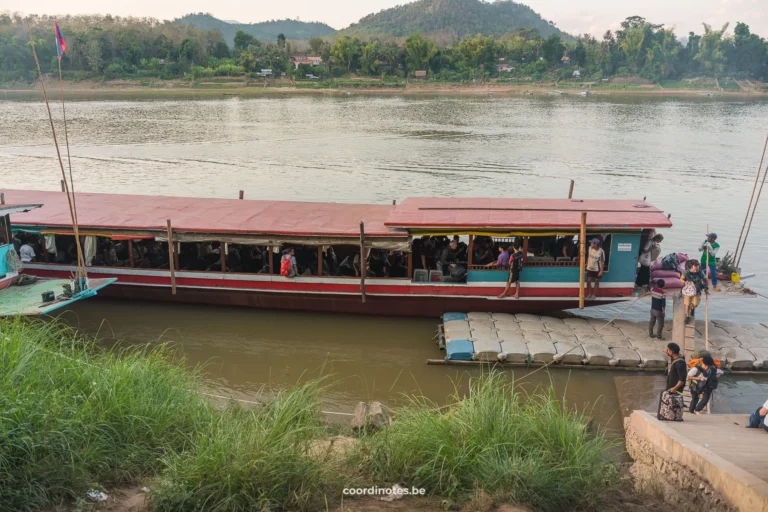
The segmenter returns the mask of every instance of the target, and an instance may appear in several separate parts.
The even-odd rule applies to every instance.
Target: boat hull
[[[391,316],[411,316],[434,317],[449,311],[478,311],[517,313],[545,313],[578,307],[578,285],[530,283],[523,283],[520,300],[511,298],[501,299],[495,298],[503,289],[504,283],[484,283],[477,285],[430,283],[414,283],[400,279],[371,279],[366,282],[366,294],[363,302],[358,278],[342,278],[300,277],[291,280],[280,276],[191,272],[180,272],[176,279],[176,294],[172,293],[169,271],[122,268],[100,268],[90,268],[89,275],[96,277],[116,277],[118,282],[100,292],[98,296],[137,301],[161,301],[268,309]],[[588,307],[631,299],[631,289],[613,287],[601,291],[603,296],[587,303]],[[43,277],[62,277],[70,274],[69,266],[40,264],[27,267],[24,272]]]

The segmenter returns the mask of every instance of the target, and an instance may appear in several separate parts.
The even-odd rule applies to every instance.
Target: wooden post
[[[241,190],[239,192],[239,198],[240,200],[244,199],[244,192],[245,191]]]
[[[395,206],[396,204],[396,200],[392,200],[392,205]]]
[[[223,242],[220,242],[220,255],[221,271],[222,273],[226,273],[227,269],[226,262],[226,252],[227,247],[226,246],[227,244]]]
[[[579,309],[584,309],[585,299],[585,277],[586,255],[586,225],[587,213],[582,211],[581,215],[580,238],[580,244],[579,264],[580,274],[579,281],[580,285],[579,292]]]
[[[169,260],[169,267],[171,280],[172,294],[175,295],[176,293],[175,264],[174,251],[175,244],[173,242],[172,233],[172,229],[171,220],[167,218],[167,236],[168,240]]]
[[[367,260],[365,252],[365,242],[364,223],[362,220],[360,223],[360,284],[362,304],[366,302],[365,283],[365,279],[367,272]]]
[[[269,272],[271,276],[273,273],[273,247],[270,245],[271,246],[267,246],[267,252]]]
[[[181,248],[180,244],[182,242],[178,242],[174,244],[174,259],[175,269],[180,269],[179,259],[179,255]]]
[[[65,181],[64,180],[60,180],[61,193],[66,191]]]
[[[467,263],[468,269],[472,266],[473,262],[474,239],[474,235],[469,235],[468,253],[467,258]]]
[[[133,240],[128,239],[128,247],[129,257],[130,267],[133,268],[135,267],[135,262],[133,252]]]
[[[318,256],[318,263],[317,276],[322,278],[323,274],[323,247],[322,245],[318,245],[317,258]]]
[[[570,180],[570,185],[568,197],[570,199],[572,199],[575,182],[574,180]]]
[[[0,193],[0,204],[5,204],[5,198],[4,193]]]

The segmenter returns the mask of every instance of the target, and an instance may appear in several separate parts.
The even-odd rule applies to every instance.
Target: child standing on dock
[[[651,291],[651,307],[649,327],[649,337],[653,338],[655,337],[661,340],[664,339],[662,335],[664,326],[666,302],[666,294],[664,290],[665,282],[662,278],[656,282],[656,286]],[[658,322],[657,333],[654,337],[654,326],[657,321]]]

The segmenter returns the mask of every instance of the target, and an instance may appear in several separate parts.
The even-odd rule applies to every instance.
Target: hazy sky
[[[30,13],[109,13],[119,15],[148,16],[171,20],[188,12],[209,12],[220,19],[253,22],[282,18],[298,18],[304,21],[322,21],[336,28],[343,28],[367,14],[407,2],[403,0],[260,0],[253,1],[219,0],[215,2],[208,0],[120,0],[109,2],[101,0],[37,0],[33,5],[27,0],[0,0],[0,9]],[[546,19],[554,21],[558,27],[573,34],[588,32],[600,36],[607,28],[615,29],[621,20],[630,15],[640,15],[654,22],[676,27],[679,36],[693,30],[701,33],[703,21],[719,27],[726,22],[746,21],[761,36],[768,37],[768,0],[637,0],[631,2],[624,0],[528,0],[521,2],[529,5]]]

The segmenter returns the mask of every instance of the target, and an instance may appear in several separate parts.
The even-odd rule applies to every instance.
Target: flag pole
[[[56,27],[55,34],[57,41],[57,48],[60,52],[58,56],[58,67],[60,82],[60,93],[63,117],[63,122],[67,155],[69,176],[75,220],[77,223],[77,212],[75,192],[71,163],[70,148],[68,140],[67,118],[66,117],[65,101],[63,91],[63,78],[61,61],[66,47],[61,47],[59,39],[60,30],[56,21]]]

